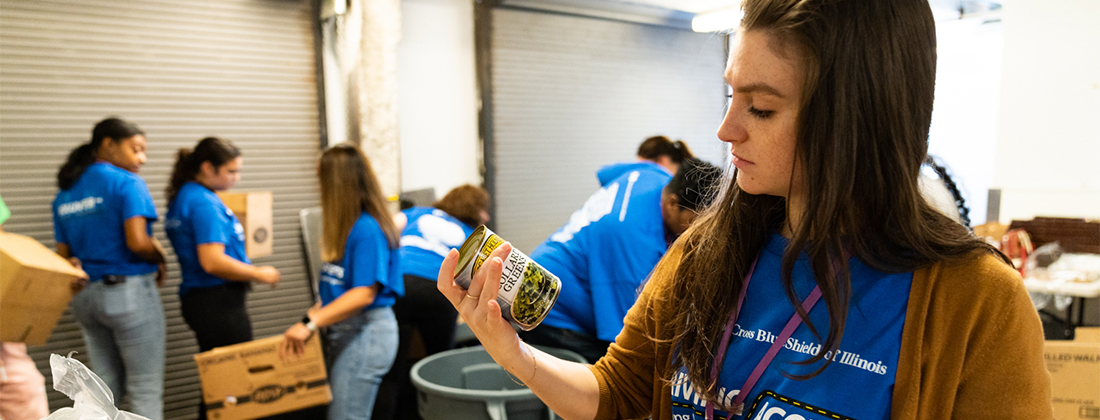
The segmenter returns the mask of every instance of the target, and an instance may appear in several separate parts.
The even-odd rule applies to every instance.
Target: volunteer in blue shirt
[[[489,193],[482,188],[467,184],[453,189],[431,207],[413,207],[404,210],[394,216],[394,222],[402,232],[399,251],[406,295],[395,303],[394,310],[399,326],[399,347],[394,365],[384,378],[372,418],[380,420],[416,418],[417,394],[409,379],[411,364],[408,358],[413,331],[419,330],[427,356],[454,348],[457,312],[437,289],[435,281],[440,267],[449,249],[458,249],[475,228],[488,221]]]
[[[552,235],[532,252],[531,257],[562,280],[562,286],[558,301],[540,326],[522,335],[526,342],[574,350],[593,363],[606,353],[607,348],[621,330],[626,312],[634,304],[639,287],[670,245],[692,222],[696,211],[707,205],[711,188],[717,181],[721,171],[708,163],[692,158],[682,161],[674,177],[662,167],[651,161],[607,165],[598,172],[602,187],[570,218],[570,222]]]
[[[398,325],[391,306],[404,293],[398,249],[399,233],[388,210],[384,194],[367,158],[358,147],[350,143],[343,143],[326,150],[320,160],[319,169],[322,215],[321,257],[324,262],[318,287],[321,300],[309,310],[303,320],[287,329],[281,352],[283,356],[302,353],[306,343],[320,327],[328,327],[330,380],[333,397],[328,413],[328,419],[370,419],[378,388],[383,376],[390,370],[398,348]]]
[[[179,290],[182,316],[194,333],[201,353],[215,348],[253,340],[251,323],[246,307],[246,294],[252,282],[276,284],[281,274],[272,266],[253,266],[245,253],[244,230],[239,220],[214,192],[228,190],[239,180],[243,162],[239,150],[226,140],[210,137],[201,140],[194,149],[181,149],[166,191],[169,207],[165,220],[166,232],[179,260],[182,278]],[[205,407],[200,401],[199,408],[200,419],[206,419]]]
[[[90,284],[73,297],[72,306],[75,317],[81,327],[93,370],[109,387],[117,403],[130,395],[132,412],[156,420],[163,418],[163,380],[165,360],[165,319],[158,289],[163,283],[165,271],[164,251],[152,236],[152,224],[158,217],[146,182],[136,174],[146,160],[146,138],[138,125],[116,118],[108,118],[98,123],[94,128],[89,142],[73,150],[58,174],[59,191],[52,206],[57,252],[67,258],[76,258],[90,277]]]

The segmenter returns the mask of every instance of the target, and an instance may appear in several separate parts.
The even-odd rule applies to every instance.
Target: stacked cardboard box
[[[1100,419],[1100,328],[1086,328],[1078,327],[1075,340],[1050,340],[1046,342],[1044,352],[1047,368],[1051,375],[1054,413],[1057,420],[1091,420]]]
[[[194,356],[199,372],[208,419],[215,420],[232,420],[253,419],[329,403],[331,396],[319,338],[315,336],[308,341],[303,355],[284,358],[280,356],[279,348],[283,340],[282,335],[235,345],[217,348]]]
[[[245,241],[246,255],[251,259],[267,256],[273,254],[273,196],[271,192],[221,192],[217,194],[227,206],[237,217],[243,225],[246,237]]]

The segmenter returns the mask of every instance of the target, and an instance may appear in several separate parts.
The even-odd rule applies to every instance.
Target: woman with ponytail
[[[195,334],[201,353],[215,348],[253,340],[251,323],[246,307],[246,294],[252,282],[275,285],[281,274],[272,266],[253,266],[245,253],[244,229],[236,216],[217,196],[216,192],[230,189],[239,180],[243,162],[239,150],[226,140],[209,137],[200,140],[194,149],[180,149],[166,192],[169,204],[165,223],[167,235],[178,257],[182,278],[179,290],[182,316]],[[206,418],[204,405],[200,401],[199,410],[200,419]]]
[[[322,219],[321,256],[323,262],[319,285],[320,301],[310,309],[302,320],[285,331],[281,355],[302,354],[306,340],[313,339],[318,328],[327,327],[329,370],[333,397],[328,413],[329,420],[361,419],[369,420],[381,381],[394,362],[398,346],[398,325],[392,307],[397,299],[405,294],[399,259],[399,232],[387,207],[386,198],[366,156],[353,143],[341,143],[322,153],[319,165]]]
[[[442,265],[437,284],[496,362],[520,379],[555,412],[569,419],[645,418],[662,419],[1052,419],[1050,378],[1044,366],[1042,326],[1021,280],[1004,256],[946,215],[939,213],[921,196],[918,179],[925,158],[935,90],[936,24],[928,0],[743,0],[740,27],[733,36],[725,75],[731,94],[728,109],[717,130],[718,139],[728,144],[732,164],[719,195],[655,267],[607,354],[592,366],[563,361],[525,344],[503,318],[497,299],[504,256],[512,249],[505,243],[492,252],[465,291],[452,280],[459,256],[453,250]]]
[[[164,252],[152,235],[152,224],[157,218],[156,210],[146,182],[136,174],[146,160],[146,138],[139,126],[118,118],[108,118],[95,125],[89,142],[73,150],[58,174],[59,192],[53,204],[53,220],[58,253],[79,263],[90,278],[90,283],[72,299],[73,312],[82,330],[93,370],[110,388],[117,404],[130,395],[132,412],[156,420],[163,418],[163,381],[165,357],[165,320],[158,289],[163,284],[165,272]]]
[[[639,146],[637,152],[637,156],[640,161],[648,161],[656,163],[667,170],[670,174],[675,174],[680,164],[684,161],[694,157],[694,156],[687,144],[680,140],[673,141],[665,136],[653,136],[643,141]]]

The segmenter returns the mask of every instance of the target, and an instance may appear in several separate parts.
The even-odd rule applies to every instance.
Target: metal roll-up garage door
[[[0,8],[0,166],[0,192],[13,214],[3,229],[30,236],[53,247],[50,205],[56,192],[55,173],[71,148],[88,140],[92,126],[106,116],[117,115],[139,124],[147,132],[149,160],[141,172],[152,192],[161,219],[166,211],[163,191],[178,148],[191,147],[201,138],[212,135],[230,139],[242,150],[245,164],[236,190],[268,190],[274,193],[274,254],[254,262],[279,268],[283,279],[276,289],[258,285],[249,296],[249,308],[256,338],[279,334],[300,318],[312,301],[299,233],[298,210],[319,204],[315,167],[320,148],[317,83],[311,3],[305,0],[203,0],[199,1],[143,0],[5,0]],[[201,390],[191,356],[198,350],[192,334],[180,316],[177,289],[180,279],[174,255],[170,255],[170,279],[161,292],[168,324],[165,402],[166,418],[193,419]],[[77,358],[86,361],[86,351],[77,325],[68,310],[47,345],[29,349],[42,372],[49,379],[48,355],[79,351]],[[63,395],[50,390],[50,411],[72,404]],[[154,226],[156,237],[169,249],[161,220]]]
[[[529,252],[565,222],[599,186],[595,173],[600,166],[618,161],[634,161],[637,147],[648,136],[661,134],[686,141],[700,157],[719,165],[724,161],[725,150],[714,134],[722,117],[725,90],[723,78],[725,35],[695,33],[684,29],[604,19],[507,8],[492,9],[491,38],[492,133],[488,149],[493,170],[489,173],[495,207],[495,230],[523,251]]]

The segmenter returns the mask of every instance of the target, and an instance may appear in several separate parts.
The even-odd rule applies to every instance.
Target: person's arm
[[[73,267],[81,271],[83,275],[72,280],[70,286],[74,294],[82,290],[88,283],[90,279],[87,273],[83,272],[81,261],[77,258],[73,256],[71,248],[67,243],[56,242],[56,247],[57,253],[64,258],[68,260]]]
[[[147,226],[148,220],[142,216],[135,216],[125,220],[124,225],[126,244],[129,249],[143,259],[151,263],[160,264],[165,262],[165,255],[156,240],[148,234]]]
[[[955,395],[952,418],[1008,418],[1049,419],[1052,415],[1051,410],[1050,377],[1046,369],[1043,352],[1044,339],[1041,321],[1021,281],[1013,270],[993,257],[986,256],[979,271],[973,275],[1004,280],[982,282],[986,290],[977,289],[987,296],[974,299],[974,304],[965,306],[971,313],[969,322],[973,325],[965,336],[966,341],[953,345],[965,345],[966,353]]]
[[[371,286],[361,286],[350,289],[328,304],[323,306],[318,303],[307,312],[309,317],[315,328],[319,328],[331,325],[347,319],[373,303],[382,286],[377,283]],[[285,331],[283,343],[280,347],[280,355],[284,357],[303,354],[306,342],[313,336],[314,332],[302,322],[298,322]]]
[[[147,226],[147,219],[143,216],[134,216],[124,221],[124,228],[127,247],[139,257],[157,265],[157,269],[155,281],[158,287],[163,287],[165,281],[167,277],[166,257],[166,253],[160,243],[148,233]]]
[[[253,281],[268,284],[276,284],[280,279],[280,273],[272,266],[254,266],[240,261],[225,254],[225,244],[215,242],[198,245],[197,250],[199,262],[203,270],[212,275],[226,280],[246,282]]]
[[[393,215],[393,220],[395,225],[398,232],[402,232],[407,225],[408,221],[408,216],[403,212],[399,212]]]
[[[441,266],[436,286],[456,308],[494,360],[512,374],[521,380],[550,408],[564,418],[575,419],[592,419],[596,414],[600,399],[600,390],[595,374],[584,364],[562,360],[533,348],[522,342],[512,327],[501,315],[501,308],[496,301],[501,277],[503,260],[513,248],[506,242],[492,253],[488,262],[475,274],[469,289],[465,290],[454,282],[453,275],[458,259],[458,251],[451,250]]]

